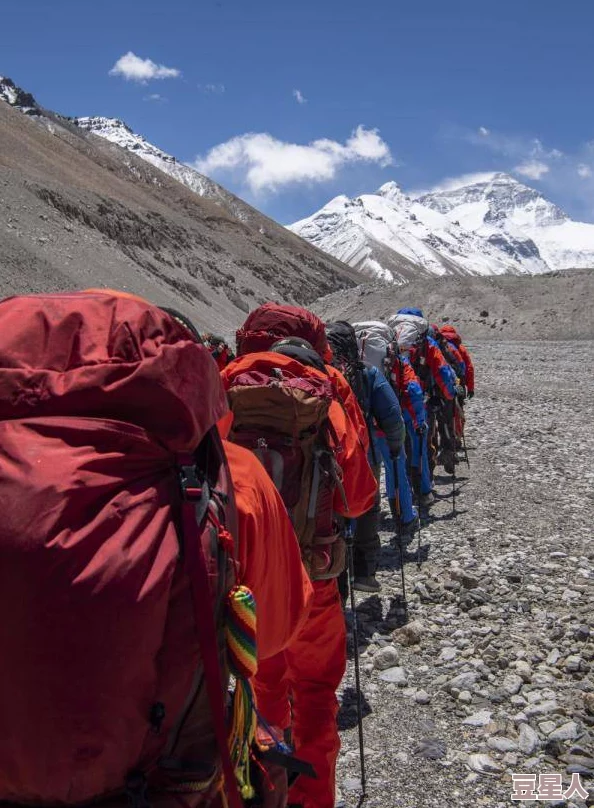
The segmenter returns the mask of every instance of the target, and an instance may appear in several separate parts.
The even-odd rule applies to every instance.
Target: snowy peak
[[[144,137],[136,133],[124,122],[118,119],[96,116],[94,117],[79,117],[74,119],[74,123],[80,127],[121,147],[136,153],[140,156],[153,162],[150,158],[169,163],[177,163],[176,158],[168,154],[147,141]]]
[[[410,196],[394,181],[382,185],[375,193],[354,198],[338,197],[312,216],[291,226],[292,230],[330,253],[374,277],[390,277],[396,281],[409,276],[411,264],[421,268],[420,272],[435,274],[463,274],[540,273],[556,269],[594,267],[594,224],[573,222],[564,211],[541,193],[503,172],[491,172],[464,177],[422,195]]]
[[[0,99],[10,105],[15,107],[28,114],[37,113],[40,109],[34,97],[15,84],[10,78],[6,77],[0,76]]]
[[[418,198],[419,203],[448,215],[460,217],[465,220],[464,224],[474,229],[482,223],[498,226],[508,219],[519,226],[541,227],[565,221],[569,218],[562,209],[548,200],[538,191],[525,185],[506,173],[497,173],[490,175],[480,175],[477,181],[459,187],[435,191]]]
[[[520,261],[524,253],[537,254],[550,269],[594,268],[594,224],[575,222],[557,205],[550,201],[540,192],[503,173],[489,176],[481,176],[473,182],[457,187],[440,189],[419,197],[418,202],[424,206],[440,212],[448,218],[505,250],[511,247],[520,253]]]
[[[410,198],[404,193],[399,185],[394,181],[390,181],[381,186],[376,192],[376,195],[384,198],[399,205],[406,205],[410,204]]]
[[[535,245],[503,238],[491,241],[481,237],[449,218],[438,206],[426,206],[406,195],[396,182],[388,182],[374,194],[367,194],[351,199],[343,195],[335,198],[314,215],[291,226],[294,232],[369,276],[400,282],[419,274],[432,275],[479,275],[544,271],[549,268],[542,262]]]

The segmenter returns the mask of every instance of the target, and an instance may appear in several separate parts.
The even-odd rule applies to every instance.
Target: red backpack
[[[225,708],[228,679],[224,633],[226,596],[234,582],[235,511],[229,474],[215,424],[227,409],[215,362],[180,323],[143,300],[106,293],[79,293],[11,298],[0,303],[0,613],[0,802],[43,805],[86,803],[148,805],[153,797],[160,805],[215,805],[224,779],[230,806],[241,805],[227,746]]]
[[[336,439],[328,415],[334,396],[331,381],[308,372],[299,362],[270,352],[246,356],[238,365],[238,373],[227,373],[229,405],[234,417],[229,439],[251,450],[263,464],[284,501],[300,544],[303,563],[313,581],[337,577],[344,570],[346,549],[334,518],[333,504],[336,487],[342,487],[341,472],[335,456]]]
[[[239,356],[252,353],[268,351],[274,343],[282,339],[290,337],[299,337],[307,341],[320,356],[326,361],[330,361],[332,355],[328,343],[323,321],[313,313],[306,309],[285,304],[279,304],[270,302],[262,305],[250,313],[243,326],[236,332],[237,352]]]

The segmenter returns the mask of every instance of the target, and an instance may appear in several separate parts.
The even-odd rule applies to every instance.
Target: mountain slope
[[[248,309],[268,299],[307,303],[319,295],[360,282],[362,276],[323,253],[249,207],[249,221],[237,219],[228,208],[194,192],[132,153],[93,135],[60,116],[40,108],[29,95],[26,106],[29,116],[21,113],[18,102],[26,95],[7,80],[0,81],[0,121],[0,185],[5,216],[0,222],[0,294],[95,286],[112,286],[140,293],[160,303],[176,306],[193,316],[201,327],[228,331],[242,322]]]
[[[505,173],[480,175],[474,183],[427,194],[417,200],[420,204],[442,214],[450,221],[458,221],[464,227],[483,238],[495,239],[499,236],[517,240],[526,239],[535,245],[543,261],[552,269],[583,268],[594,267],[594,224],[571,221],[565,212],[537,191],[521,183]]]
[[[177,180],[199,195],[211,199],[225,208],[240,220],[253,223],[258,219],[260,226],[265,219],[269,226],[280,226],[229,192],[218,184],[147,141],[144,137],[136,133],[121,120],[97,116],[91,117],[78,117],[73,119],[74,124],[131,152]]]
[[[419,277],[405,285],[388,287],[379,281],[352,289],[342,290],[321,298],[312,304],[313,310],[326,320],[347,319],[353,322],[371,319],[385,320],[402,306],[419,306],[430,321],[440,324],[448,322],[459,328],[466,341],[498,340],[502,341],[594,339],[594,317],[591,304],[594,294],[594,269],[573,269],[535,275],[475,277],[448,276],[425,278]],[[501,360],[505,368],[506,348],[502,347]],[[540,361],[548,361],[546,351]]]
[[[519,239],[513,244],[510,239],[502,246],[503,237],[494,241],[473,232],[434,207],[423,205],[404,194],[395,182],[383,186],[374,194],[366,194],[353,199],[343,196],[336,197],[311,217],[293,224],[290,229],[314,244],[373,278],[401,281],[411,278],[410,268],[403,265],[403,259],[412,263],[412,276],[452,275],[472,275],[537,272],[549,269],[538,255],[536,248]]]

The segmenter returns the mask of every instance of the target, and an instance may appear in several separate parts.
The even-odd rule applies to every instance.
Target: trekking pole
[[[458,400],[455,405],[460,409],[460,416],[462,428],[461,429],[461,437],[465,459],[466,465],[470,468],[469,458],[465,439],[465,435],[464,430],[462,418],[463,417],[462,410],[462,406]]]
[[[407,605],[405,585],[404,560],[404,553],[402,545],[401,516],[398,473],[397,461],[393,460],[393,465],[395,484],[395,507],[396,537],[399,554],[401,573],[401,579],[403,599],[403,605],[405,617],[407,613]]]
[[[355,669],[355,679],[357,699],[357,711],[359,744],[362,798],[366,798],[366,779],[364,745],[362,698],[360,679],[360,668],[357,619],[354,584],[354,558],[353,549],[354,541],[353,520],[346,518],[345,523],[345,541],[347,552],[347,560],[349,584],[350,600],[352,615],[352,628],[353,650]]]
[[[419,441],[419,464],[418,468],[419,480],[418,508],[419,514],[418,542],[417,549],[417,566],[420,570],[422,564],[421,557],[421,495],[423,460],[423,454],[425,443],[425,438],[423,433],[418,435]]]
[[[455,449],[455,414],[452,423],[452,433],[450,437],[450,447],[453,442],[454,449],[452,452],[452,482],[453,486],[452,491],[452,516],[454,516],[456,512],[456,465],[457,459]]]
[[[468,468],[470,468],[469,458],[465,439],[465,435],[463,431],[461,437],[462,437],[463,449],[465,456],[465,461],[467,464]]]

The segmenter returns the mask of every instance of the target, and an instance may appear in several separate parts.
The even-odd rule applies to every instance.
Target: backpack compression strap
[[[229,751],[225,710],[225,693],[219,662],[219,652],[216,633],[214,612],[210,595],[210,587],[205,557],[199,534],[199,530],[208,511],[210,496],[210,490],[206,480],[199,480],[196,474],[194,457],[182,457],[182,525],[186,568],[189,576],[194,607],[196,628],[203,661],[205,682],[211,708],[214,732],[221,759],[227,800],[230,808],[243,808]]]

